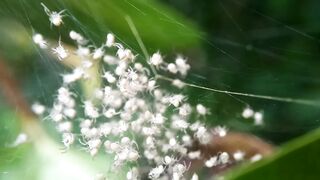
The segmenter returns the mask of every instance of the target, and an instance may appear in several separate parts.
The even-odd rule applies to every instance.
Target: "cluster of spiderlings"
[[[254,125],[259,126],[264,124],[263,117],[263,113],[259,111],[257,112],[256,112],[252,109],[250,107],[246,107],[243,111],[242,113],[242,117],[246,119],[251,119],[252,117],[254,121]]]
[[[34,104],[32,108],[36,114],[48,113],[47,118],[56,123],[58,131],[62,133],[62,141],[67,150],[76,140],[80,140],[92,157],[101,151],[114,155],[113,168],[118,169],[128,163],[135,164],[142,162],[148,162],[150,168],[147,176],[151,179],[166,177],[170,179],[182,179],[189,166],[180,161],[181,157],[188,157],[192,159],[200,159],[202,155],[200,150],[196,151],[188,151],[195,141],[204,144],[210,143],[213,133],[222,136],[226,136],[226,129],[222,127],[215,128],[214,131],[209,131],[201,121],[210,112],[203,104],[192,105],[188,103],[186,95],[170,92],[158,84],[158,79],[154,70],[172,74],[182,78],[187,75],[190,67],[185,58],[178,56],[173,63],[166,63],[159,52],[154,53],[145,63],[139,63],[134,53],[117,41],[113,34],[107,34],[105,43],[100,47],[93,49],[88,40],[79,33],[74,31],[70,31],[70,37],[78,47],[74,52],[64,47],[59,38],[58,47],[51,47],[41,34],[34,34],[33,41],[41,48],[46,49],[50,48],[60,61],[66,60],[71,53],[76,56],[80,62],[70,73],[62,75],[63,83],[58,90],[53,106],[45,109],[41,104]],[[77,97],[70,87],[78,81],[89,81],[92,77],[88,72],[94,63],[102,63],[104,68],[101,76],[103,80],[103,87],[99,88],[92,94],[92,98],[82,99],[80,106],[76,101]],[[221,153],[219,160],[216,156],[206,162],[207,167],[228,163],[228,153]],[[53,13],[43,5],[53,25],[58,26],[62,24],[62,13]],[[142,176],[138,166],[132,168],[127,174],[127,179],[136,179]],[[184,88],[184,83],[176,78],[171,84],[179,89]],[[75,132],[73,127],[75,119],[81,119],[79,125],[80,132]],[[190,123],[190,116],[198,120]],[[197,180],[198,176],[194,174],[192,179]]]

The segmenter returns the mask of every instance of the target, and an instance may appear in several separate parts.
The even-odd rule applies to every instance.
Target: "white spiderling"
[[[13,143],[8,146],[10,147],[16,147],[27,142],[28,140],[28,135],[24,133],[22,133],[18,134],[18,135]]]
[[[158,67],[163,63],[163,59],[160,53],[158,52],[156,53],[154,53],[151,57],[149,61],[149,63],[153,65],[154,66]]]
[[[199,150],[195,151],[192,151],[188,153],[188,157],[191,159],[200,159],[201,157],[201,151]]]
[[[191,180],[199,180],[199,178],[197,174],[195,173],[194,173],[191,178]]]
[[[172,81],[172,85],[178,87],[180,89],[182,89],[184,86],[185,88],[185,86],[184,82],[180,81],[182,80],[176,79]]]
[[[185,97],[185,96],[181,94],[178,94],[174,95],[170,97],[169,98],[169,103],[173,105],[175,107],[177,107],[184,101]]]
[[[160,177],[160,175],[164,172],[164,168],[161,164],[160,166],[158,166],[150,171],[148,177],[151,179],[156,179]]]
[[[228,129],[226,127],[222,126],[218,126],[213,129],[213,133],[221,137],[223,137],[227,135],[227,133]]]
[[[214,156],[212,157],[206,161],[205,162],[205,166],[209,168],[213,167],[214,166],[218,165],[217,158],[217,156]]]
[[[31,106],[32,111],[37,115],[41,115],[45,112],[46,108],[45,106],[37,102],[35,103]]]
[[[178,73],[179,71],[182,76],[186,76],[187,73],[190,69],[190,65],[185,62],[187,61],[180,56],[179,55],[175,61],[175,63],[177,67]]]
[[[262,159],[264,157],[260,154],[256,154],[250,158],[251,163],[252,162],[256,162]]]
[[[115,43],[115,38],[113,34],[109,33],[107,34],[106,45],[108,47],[112,47]]]
[[[263,123],[263,113],[261,112],[255,112],[254,115],[254,125],[261,126],[259,125],[263,125],[264,121]]]
[[[68,149],[70,146],[71,145],[73,144],[75,139],[73,138],[75,138],[73,134],[71,133],[63,133],[62,137],[62,141],[65,147]]]
[[[246,119],[250,118],[254,115],[254,111],[249,107],[247,107],[243,110],[242,115],[242,117]]]
[[[249,107],[247,107],[243,110],[242,115],[242,117],[246,119],[253,118],[254,122],[254,125],[259,126],[260,126],[264,124],[263,117],[263,112],[256,112]]]
[[[34,34],[32,38],[34,43],[38,45],[41,49],[46,49],[48,48],[48,44],[47,41],[45,41],[42,35],[38,33],[36,34]]]
[[[59,123],[57,128],[59,132],[71,132],[72,128],[72,123],[70,121],[67,121]]]
[[[76,41],[79,45],[84,45],[88,42],[87,41],[81,34],[76,32],[77,31],[72,30],[69,32],[69,36],[72,40]]]
[[[208,111],[206,107],[201,104],[197,104],[196,109],[198,113],[198,114],[203,115],[207,115],[208,113]]]
[[[117,52],[118,58],[121,60],[126,60],[133,61],[135,57],[133,54],[130,49],[119,48]]]
[[[190,168],[188,167],[184,164],[178,163],[174,165],[172,169],[173,173],[173,175],[172,179],[177,180],[181,179],[182,178],[184,173]]]
[[[126,176],[127,180],[138,180],[139,174],[138,170],[135,166],[134,168],[132,168],[127,172]]]
[[[42,2],[41,4],[43,7],[45,11],[45,12],[49,17],[49,19],[50,23],[56,26],[61,26],[59,25],[63,24],[63,19],[62,21],[63,16],[62,13],[66,11],[64,10],[63,10],[59,12],[54,11],[50,11]]]
[[[178,71],[177,66],[173,63],[169,63],[167,66],[167,70],[171,73],[176,74]]]
[[[219,156],[220,163],[223,164],[227,164],[229,162],[229,158],[230,158],[228,153],[224,152],[222,152]]]
[[[68,51],[61,45],[61,41],[59,39],[59,43],[57,47],[56,48],[52,48],[54,55],[55,53],[60,61],[61,61],[68,57]]]
[[[93,59],[96,59],[94,60],[102,58],[104,54],[105,50],[104,52],[104,47],[102,46],[100,47],[95,49],[93,53]]]
[[[233,158],[237,161],[242,161],[244,159],[245,153],[242,151],[239,150],[234,153],[233,154]]]
[[[99,117],[99,113],[97,107],[96,109],[91,101],[85,101],[84,104],[84,109],[85,115],[89,117],[89,118],[93,118],[94,119]]]
[[[89,56],[90,52],[90,49],[87,47],[79,46],[76,52],[77,55],[81,57]]]

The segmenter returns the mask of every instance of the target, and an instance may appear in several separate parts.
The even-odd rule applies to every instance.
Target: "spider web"
[[[272,14],[272,10],[257,6],[254,2],[250,1],[244,3],[234,0],[212,2],[207,6],[201,3],[191,1],[181,2],[170,0],[163,0],[170,6],[174,7],[201,26],[205,26],[203,31],[196,34],[202,43],[200,48],[184,50],[192,66],[192,70],[189,76],[184,80],[187,86],[184,90],[188,95],[191,102],[204,104],[210,108],[211,116],[207,119],[207,123],[218,124],[225,124],[232,129],[244,131],[250,130],[276,142],[281,142],[317,127],[319,123],[319,82],[317,70],[319,54],[318,28],[284,17],[278,17]],[[42,63],[34,62],[34,74],[37,79],[37,87],[45,90],[41,92],[40,97],[49,104],[52,100],[48,98],[61,83],[60,74],[67,71],[59,63],[38,51]],[[53,4],[61,10],[66,9],[68,23],[63,24],[67,30],[71,21],[89,40],[94,41],[100,32],[93,32],[75,16],[71,12],[60,0]],[[126,39],[117,39],[136,52],[142,51],[146,58],[152,53],[144,43],[144,39],[139,36],[140,30],[135,28],[135,23],[128,16],[127,20],[128,25],[137,40],[135,48],[125,43]],[[265,126],[260,127],[253,126],[241,117],[242,109],[248,106],[264,113]],[[217,11],[213,13],[216,17],[211,17],[213,26],[208,26],[209,17],[202,20],[201,11],[206,12],[212,6]],[[164,15],[164,20],[178,25],[182,28],[186,28],[184,25],[155,8],[150,7],[155,11]],[[29,5],[26,1],[20,0],[19,4],[25,11],[25,17],[20,18],[28,18]],[[128,6],[133,6],[137,13],[148,16],[148,12],[135,6],[131,1],[127,0]],[[170,77],[160,75],[158,80],[171,81]],[[29,100],[40,95],[28,91]],[[28,21],[28,25],[35,33],[34,22]],[[256,22],[241,21],[242,17],[256,20]],[[301,46],[290,46],[290,42],[295,43],[296,41],[301,42]],[[97,18],[96,23],[102,27],[107,26]],[[63,30],[58,29],[55,39],[59,38]],[[47,86],[47,80],[51,80],[51,86]],[[172,56],[180,52],[170,52]],[[44,72],[48,76],[41,76]],[[95,44],[97,48],[101,44]],[[224,27],[219,29],[219,25]]]

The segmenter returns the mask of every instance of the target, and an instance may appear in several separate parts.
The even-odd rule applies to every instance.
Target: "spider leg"
[[[51,11],[42,3],[40,4],[42,5],[44,9],[46,14],[49,16],[51,15]]]

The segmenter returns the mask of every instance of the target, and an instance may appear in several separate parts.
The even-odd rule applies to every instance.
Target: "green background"
[[[18,81],[27,100],[30,104],[36,100],[48,105],[52,103],[54,93],[61,82],[59,74],[68,71],[63,67],[54,61],[45,53],[38,50],[31,42],[32,33],[39,32],[49,38],[58,40],[60,35],[62,39],[68,39],[68,30],[72,29],[82,33],[95,43],[97,47],[104,43],[107,32],[113,32],[121,42],[132,48],[135,53],[142,54],[138,44],[125,19],[128,15],[133,20],[149,53],[159,50],[165,56],[168,61],[173,61],[177,54],[182,54],[187,57],[193,69],[186,78],[187,82],[212,88],[246,93],[311,100],[315,102],[314,106],[223,94],[195,88],[187,88],[182,91],[188,94],[188,99],[193,103],[201,103],[210,108],[211,114],[206,120],[206,124],[217,125],[225,125],[233,131],[249,132],[259,136],[271,143],[280,146],[284,143],[317,128],[320,123],[320,63],[319,58],[320,2],[316,0],[299,1],[279,0],[260,1],[248,0],[205,0],[201,1],[185,0],[61,0],[43,0],[49,9],[59,11],[63,9],[67,9],[63,27],[58,29],[51,26],[38,0],[0,0],[0,57],[10,68],[13,74]],[[13,158],[20,150],[9,150],[5,148],[7,144],[13,141],[19,131],[19,121],[16,116],[15,108],[8,106],[4,97],[0,93],[0,118],[1,122],[0,133],[1,144],[3,151],[1,166],[11,165],[24,158]],[[263,110],[265,125],[260,127],[253,126],[251,121],[244,120],[241,116],[241,112],[248,104],[256,111]],[[57,137],[51,123],[41,123],[50,133],[53,138]],[[312,152],[316,152],[318,146],[314,146]]]

